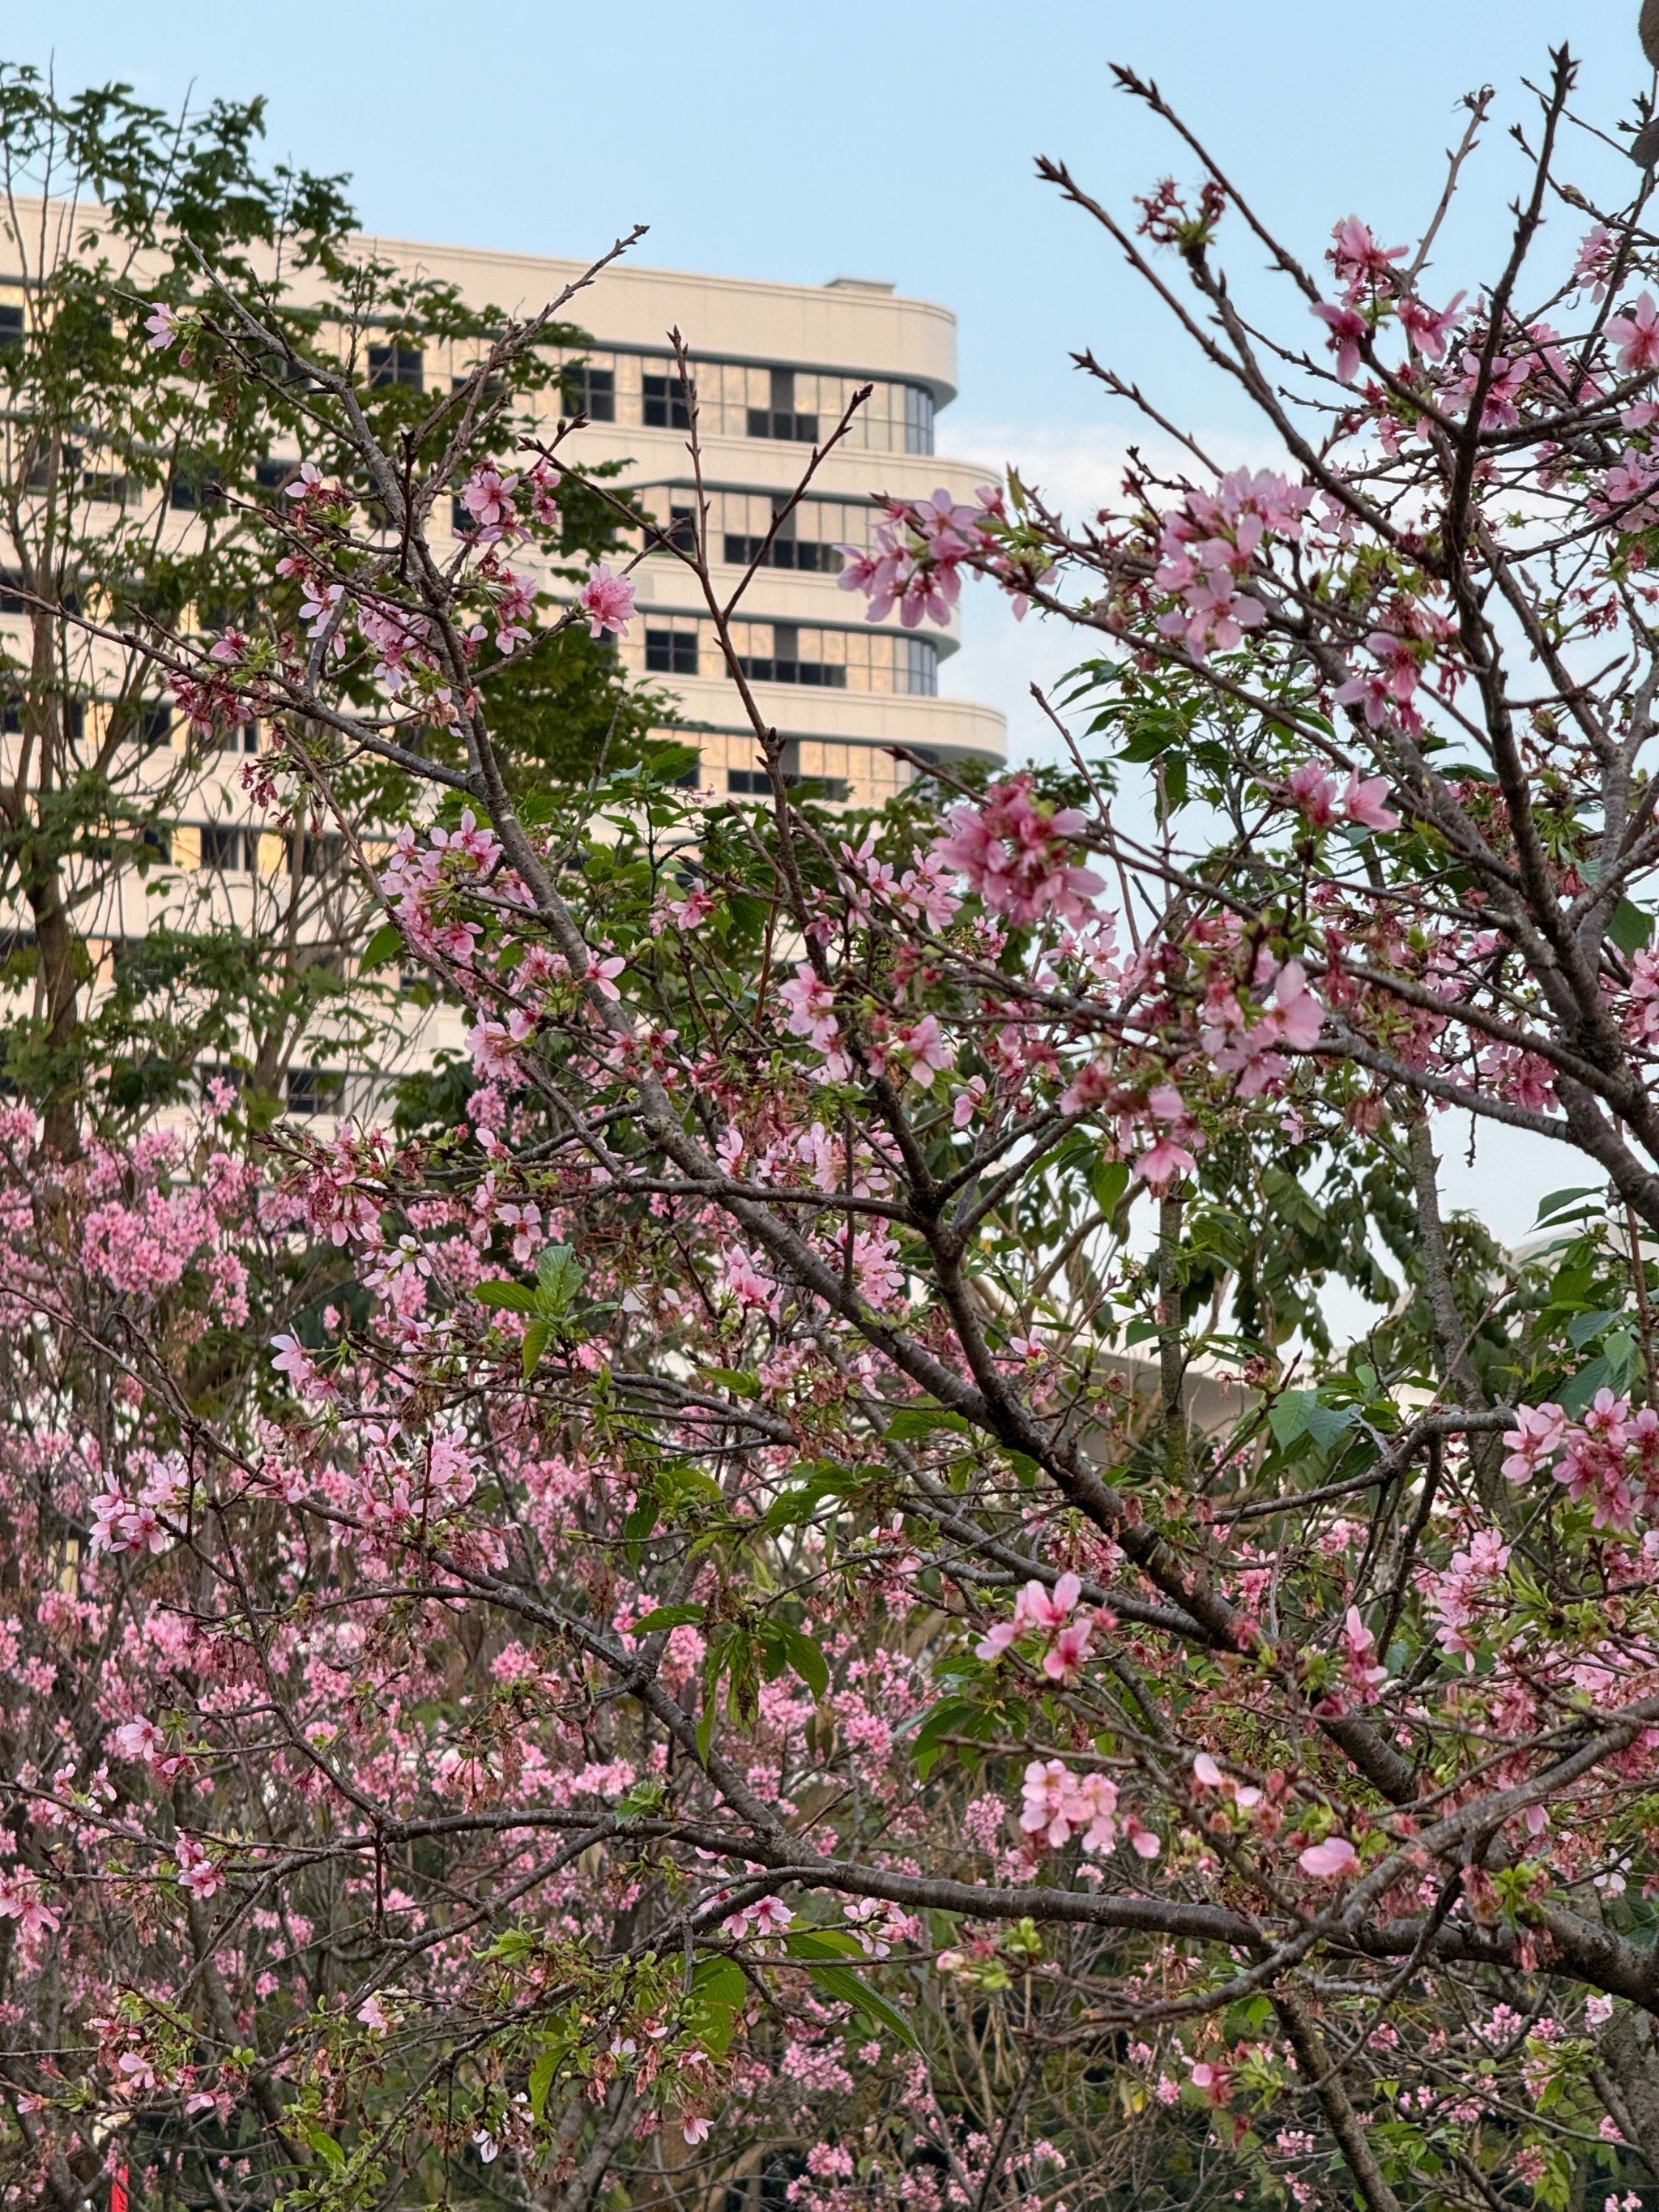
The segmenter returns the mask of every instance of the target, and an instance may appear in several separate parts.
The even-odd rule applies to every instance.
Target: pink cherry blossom
[[[1382,803],[1389,787],[1387,777],[1362,779],[1357,770],[1351,770],[1342,799],[1342,811],[1350,823],[1383,832],[1399,828],[1401,817]]]
[[[1632,310],[1609,319],[1606,326],[1607,339],[1619,348],[1620,367],[1627,373],[1638,374],[1659,367],[1659,310],[1650,293],[1644,289]]]
[[[1345,1837],[1333,1836],[1323,1842],[1306,1848],[1298,1856],[1298,1864],[1306,1875],[1322,1880],[1342,1880],[1350,1878],[1360,1870],[1359,1856],[1352,1844]]]
[[[635,586],[629,577],[613,574],[607,564],[599,563],[580,595],[579,605],[589,618],[590,635],[597,639],[606,634],[624,635],[635,611]]]
[[[1361,360],[1361,345],[1370,336],[1370,326],[1364,317],[1352,307],[1318,302],[1312,311],[1326,322],[1331,333],[1327,343],[1337,357],[1337,374],[1341,381],[1351,382],[1358,374]]]

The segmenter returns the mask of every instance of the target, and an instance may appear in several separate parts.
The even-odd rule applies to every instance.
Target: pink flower
[[[356,2016],[375,2033],[385,2033],[394,2023],[382,2008],[377,1994],[371,1994],[359,2008]]]
[[[1465,295],[1461,290],[1443,310],[1433,311],[1413,296],[1400,301],[1397,310],[1402,325],[1424,356],[1437,362],[1443,359],[1451,337],[1462,319],[1461,304]]]
[[[1607,338],[1620,349],[1620,367],[1628,373],[1637,373],[1659,367],[1659,311],[1651,295],[1644,289],[1631,313],[1609,319],[1606,327]]]
[[[969,1078],[967,1085],[954,1094],[952,1114],[952,1127],[958,1131],[969,1128],[982,1108],[988,1088],[985,1078],[976,1075]]]
[[[1074,1682],[1079,1678],[1082,1660],[1088,1655],[1095,1625],[1092,1618],[1085,1616],[1060,1628],[1042,1662],[1044,1674],[1055,1681]]]
[[[125,1758],[143,1759],[146,1764],[152,1764],[165,1748],[166,1739],[161,1729],[148,1718],[139,1717],[116,1729],[112,1739],[117,1751]]]
[[[619,955],[601,961],[597,955],[591,957],[586,974],[586,979],[601,996],[614,1001],[620,1000],[620,992],[613,979],[623,972],[626,964],[625,959]]]
[[[1337,356],[1337,374],[1342,381],[1352,381],[1358,373],[1361,359],[1361,342],[1370,337],[1370,328],[1364,317],[1351,307],[1336,307],[1321,301],[1311,310],[1328,325],[1331,334],[1328,343],[1330,349]]]
[[[1022,1624],[1016,1619],[994,1625],[975,1646],[975,1656],[986,1662],[994,1662],[1017,1639],[1021,1632]]]
[[[1202,2092],[1212,2105],[1221,2107],[1230,2100],[1232,2084],[1230,2069],[1224,2065],[1206,2061],[1198,2061],[1191,2064],[1189,2071],[1192,2084]]]
[[[1348,1607],[1342,1637],[1346,1680],[1355,1699],[1362,1705],[1376,1703],[1379,1686],[1389,1679],[1386,1667],[1378,1662],[1373,1632],[1366,1626],[1357,1607]]]
[[[47,1933],[56,1933],[60,1924],[60,1913],[47,1904],[38,1880],[21,1869],[0,1872],[0,1917],[18,1919],[24,1936],[31,1938]]]
[[[709,2135],[711,2124],[707,2118],[697,2115],[690,2115],[684,2118],[682,2124],[683,2138],[688,2145],[696,2146],[705,2141]]]
[[[1152,1091],[1147,1100],[1148,1111],[1167,1126],[1156,1133],[1151,1147],[1136,1159],[1133,1174],[1155,1192],[1161,1192],[1176,1176],[1195,1171],[1194,1149],[1201,1146],[1203,1139],[1176,1089],[1165,1084]]]
[[[1522,1406],[1517,1408],[1516,1428],[1504,1433],[1503,1441],[1510,1454],[1502,1463],[1501,1472],[1514,1485],[1531,1480],[1540,1461],[1548,1458],[1559,1449],[1565,1436],[1568,1419],[1562,1407],[1552,1402],[1535,1407]]]
[[[590,635],[597,640],[607,632],[623,635],[635,611],[635,586],[630,578],[614,575],[605,563],[599,564],[581,592],[579,604],[590,620]]]
[[[912,1079],[924,1089],[930,1089],[937,1077],[955,1066],[955,1049],[942,1037],[936,1018],[930,1013],[909,1028],[897,1030],[896,1042],[908,1056]]]
[[[1322,1843],[1307,1848],[1299,1854],[1298,1863],[1304,1873],[1314,1878],[1328,1880],[1346,1879],[1359,1871],[1360,1861],[1353,1844],[1345,1838],[1334,1836]]]
[[[1306,1050],[1317,1042],[1322,1024],[1323,1007],[1309,984],[1301,962],[1293,959],[1286,962],[1278,971],[1273,985],[1273,1001],[1268,1018],[1274,1024],[1278,1036],[1291,1047]]]
[[[179,318],[176,311],[167,303],[159,303],[147,319],[144,327],[149,334],[149,345],[150,350],[166,349],[175,342],[179,335]]]
[[[1116,1839],[1117,1788],[1111,1778],[1103,1774],[1075,1775],[1059,1759],[1030,1762],[1026,1768],[1022,1790],[1021,1830],[1050,1849],[1062,1850],[1075,1832],[1083,1832],[1083,1850],[1092,1855],[1111,1850]]]
[[[206,1850],[186,1836],[178,1838],[176,1848],[180,1885],[193,1897],[202,1901],[209,1900],[224,1885],[224,1875]]]
[[[1575,262],[1574,276],[1580,288],[1589,292],[1590,298],[1599,302],[1606,295],[1618,256],[1617,240],[1604,225],[1597,224],[1582,240]]]
[[[1054,810],[1033,798],[1033,777],[1024,773],[993,786],[980,805],[958,807],[949,816],[950,833],[934,842],[931,855],[937,863],[965,878],[989,908],[1018,923],[1034,922],[1050,912],[1063,921],[1081,922],[1094,896],[1104,886],[1094,872],[1073,864],[1073,840],[1086,828],[1085,817],[1076,809]]]
[[[463,506],[479,526],[479,538],[486,540],[498,538],[517,517],[511,495],[520,482],[517,474],[503,477],[493,462],[484,462],[474,469],[460,495]]]
[[[1320,762],[1312,759],[1300,765],[1290,776],[1287,787],[1291,798],[1315,830],[1328,827],[1335,818],[1335,785]]]
[[[1361,779],[1357,769],[1351,770],[1342,802],[1343,810],[1350,822],[1382,832],[1399,828],[1401,817],[1389,810],[1382,802],[1389,787],[1387,777]]]

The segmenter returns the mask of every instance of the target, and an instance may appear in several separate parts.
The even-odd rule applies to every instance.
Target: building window
[[[932,392],[925,387],[905,386],[904,390],[904,450],[910,453],[932,454],[934,450],[934,403]]]
[[[647,427],[664,427],[688,430],[690,426],[690,391],[679,375],[647,374],[641,374],[642,421]]]
[[[594,367],[592,363],[580,362],[565,367],[561,374],[566,405],[573,415],[584,414],[591,422],[616,421],[616,374],[613,368]]]
[[[732,644],[741,672],[751,681],[885,695],[937,696],[939,653],[933,641],[854,627],[739,620],[732,624]],[[697,657],[702,627],[697,617],[657,616],[645,633],[623,644],[623,657],[631,669],[664,674],[707,673]],[[719,673],[718,654],[710,667]]]
[[[225,488],[216,465],[204,461],[181,460],[175,467],[169,484],[169,504],[174,510],[198,511],[223,505]]]
[[[831,776],[805,775],[786,769],[782,780],[787,788],[806,786],[806,795],[836,803],[844,803],[849,795],[850,785],[848,779]],[[730,794],[746,796],[770,796],[774,787],[766,771],[732,769],[726,771],[726,787]]]
[[[739,665],[750,680],[831,688],[847,688],[848,671],[845,663],[833,664],[816,656],[803,657],[799,624],[776,623],[772,624],[772,653],[739,656]],[[815,631],[811,636],[816,641],[822,635]]]
[[[399,345],[370,345],[368,350],[370,388],[374,389],[403,386],[417,391],[423,389],[423,355],[419,349]]]
[[[267,458],[255,461],[255,483],[259,491],[274,492],[283,489],[296,474],[299,464],[294,460]]]
[[[770,372],[770,406],[765,409],[750,408],[747,416],[748,436],[816,444],[818,434],[818,415],[797,411],[794,370],[774,368]]]
[[[200,865],[203,869],[222,873],[233,872],[253,865],[253,856],[257,855],[257,832],[246,838],[240,826],[220,823],[206,823],[200,826]]]
[[[0,350],[16,349],[23,343],[26,326],[24,308],[21,304],[0,303]]]
[[[342,1071],[295,1067],[289,1069],[286,1078],[286,1102],[289,1111],[299,1115],[337,1112],[343,1098],[344,1076]]]
[[[126,734],[127,741],[142,746],[148,750],[170,743],[173,726],[173,711],[167,704],[139,702],[131,709],[131,718]]]
[[[758,560],[765,566],[805,572],[838,574],[842,565],[842,554],[836,545],[787,536],[781,532],[768,544],[765,538],[725,533],[724,558],[728,565],[745,567]]]
[[[938,654],[936,646],[930,641],[912,637],[896,641],[902,650],[897,659],[897,672],[901,679],[899,688],[915,695],[938,696]]]
[[[647,628],[645,634],[646,667],[648,672],[696,676],[699,672],[699,644],[696,626],[687,629]]]
[[[302,873],[307,877],[318,877],[338,872],[345,854],[344,839],[338,834],[305,835],[290,836],[286,840],[289,870],[291,875]]]

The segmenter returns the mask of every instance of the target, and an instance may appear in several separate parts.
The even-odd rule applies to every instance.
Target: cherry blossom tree
[[[380,439],[348,372],[308,358],[319,447],[349,448],[391,526],[366,531],[337,471],[308,467],[270,526],[301,613],[169,663],[207,725],[252,710],[283,735],[273,780],[351,836],[338,779],[365,756],[406,780],[396,854],[358,856],[410,957],[467,1010],[472,1072],[453,1118],[250,1141],[226,1092],[204,1126],[54,1159],[21,1109],[5,1122],[7,1822],[1,1889],[11,2194],[71,2207],[118,2166],[143,2204],[668,2202],[1048,2208],[1081,2203],[1642,2207],[1659,2178],[1653,1894],[1659,1887],[1659,1409],[1649,1264],[1659,1229],[1653,727],[1659,254],[1639,167],[1606,207],[1557,174],[1575,73],[1565,50],[1519,131],[1527,176],[1502,265],[1458,289],[1435,259],[1453,190],[1481,177],[1482,94],[1417,246],[1339,220],[1323,266],[1281,243],[1154,88],[1123,71],[1195,172],[1117,217],[1058,164],[1043,167],[1260,412],[1278,465],[1227,473],[1110,369],[1084,364],[1184,458],[1131,466],[1119,504],[1070,524],[1022,481],[885,510],[845,573],[878,614],[937,620],[974,574],[1081,633],[1078,684],[1054,708],[1073,766],[953,789],[937,774],[856,820],[799,788],[731,641],[740,592],[696,541],[650,539],[550,600],[519,561],[538,518],[582,490],[580,425],[551,420],[485,463],[496,380],[545,328],[517,324],[419,425],[419,469]],[[623,629],[641,559],[687,563],[772,779],[753,806],[688,793],[674,757],[537,792],[497,750],[491,699],[537,636]],[[1559,1146],[1566,1179],[1522,1255],[1441,1204],[1448,1110]],[[289,343],[243,290],[204,279],[164,334],[259,378]],[[1279,281],[1287,309],[1242,307],[1218,257],[1232,240]],[[1334,1279],[1370,1296],[1376,1325],[1334,1350],[1321,1304]],[[428,525],[458,495],[482,527],[457,550]]]

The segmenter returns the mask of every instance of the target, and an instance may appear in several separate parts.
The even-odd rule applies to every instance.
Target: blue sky
[[[163,106],[197,97],[269,95],[270,152],[319,169],[349,172],[364,224],[386,234],[573,255],[599,250],[636,220],[652,225],[641,257],[653,264],[813,283],[841,273],[880,278],[951,306],[960,319],[962,399],[940,422],[941,446],[994,464],[1011,459],[1073,504],[1114,489],[1130,422],[1069,365],[1070,351],[1089,345],[1233,460],[1254,454],[1249,422],[1234,392],[1196,368],[1097,230],[1032,175],[1037,152],[1065,159],[1087,189],[1119,209],[1168,169],[1190,178],[1194,164],[1109,77],[1115,59],[1154,78],[1289,245],[1316,260],[1336,218],[1358,211],[1393,243],[1418,229],[1437,194],[1461,94],[1490,81],[1500,100],[1468,214],[1449,227],[1437,256],[1446,293],[1478,285],[1503,250],[1505,204],[1520,174],[1502,129],[1530,112],[1522,79],[1541,80],[1550,46],[1567,38],[1583,63],[1578,107],[1606,128],[1651,81],[1634,35],[1638,0],[889,0],[880,8],[783,7],[775,0],[501,0],[465,8],[418,0],[292,0],[270,9],[196,0],[80,0],[7,26],[5,58],[53,66],[63,89],[118,77]],[[1013,623],[982,593],[967,609],[967,641],[944,686],[1005,708],[1016,752],[1042,749],[1042,729],[1024,690],[1067,665],[1066,636]],[[1525,1233],[1537,1192],[1565,1179],[1555,1147],[1510,1144],[1507,1132],[1482,1137],[1479,1163],[1454,1179],[1503,1236]],[[1564,173],[1607,176],[1609,156],[1570,130]],[[1446,1123],[1442,1152],[1460,1152],[1462,1124]],[[1245,250],[1237,263],[1247,289],[1261,256]]]
[[[54,64],[64,86],[119,76],[161,105],[198,94],[270,95],[270,147],[316,167],[350,170],[364,222],[385,233],[562,254],[596,249],[635,220],[653,226],[643,252],[653,262],[814,283],[842,272],[879,276],[955,307],[962,323],[963,415],[990,422],[1094,425],[1102,410],[1066,357],[1088,342],[1224,420],[1227,404],[1170,359],[1161,328],[1126,329],[1134,298],[1108,246],[1031,176],[1035,153],[1063,155],[1096,191],[1120,204],[1172,162],[1164,131],[1110,84],[1113,59],[1155,76],[1277,222],[1314,254],[1334,216],[1358,209],[1382,229],[1401,230],[1431,201],[1458,94],[1488,79],[1510,96],[1564,35],[1584,58],[1585,106],[1605,115],[1647,80],[1633,33],[1638,0],[1395,0],[1383,8],[1333,0],[890,0],[879,8],[781,7],[776,0],[498,0],[471,9],[416,0],[292,0],[270,9],[198,0],[78,0],[76,8],[12,17],[3,47],[9,58]]]
[[[782,7],[776,0],[496,0],[471,9],[422,0],[291,0],[270,10],[201,0],[83,0],[8,27],[9,58],[53,65],[64,88],[117,76],[166,106],[195,95],[269,95],[270,151],[325,171],[349,170],[364,224],[386,234],[580,256],[644,220],[647,262],[817,284],[839,273],[879,277],[952,307],[960,319],[962,397],[939,424],[943,448],[994,465],[1010,461],[1073,506],[1115,490],[1131,420],[1069,362],[1085,345],[1140,381],[1230,460],[1258,457],[1243,402],[1200,364],[1145,298],[1104,234],[1032,174],[1038,151],[1065,158],[1087,188],[1121,210],[1168,168],[1190,177],[1194,163],[1109,76],[1114,59],[1154,78],[1291,244],[1316,261],[1337,217],[1357,210],[1392,240],[1407,235],[1433,204],[1462,91],[1494,82],[1504,123],[1528,110],[1522,77],[1541,77],[1551,43],[1568,35],[1583,63],[1582,106],[1607,121],[1648,79],[1634,33],[1638,0],[890,0],[881,8]],[[1026,688],[1066,665],[1066,639],[1015,626],[981,592],[945,687],[1003,707],[1018,751],[1045,749]],[[1492,265],[1517,172],[1500,127],[1491,131],[1477,216],[1452,226],[1442,258],[1448,295]],[[1572,137],[1591,170],[1608,159],[1587,137]]]

